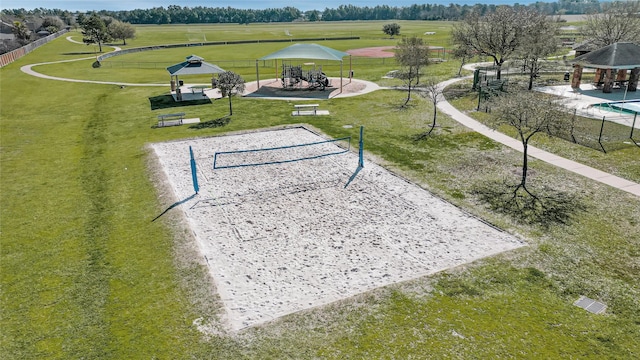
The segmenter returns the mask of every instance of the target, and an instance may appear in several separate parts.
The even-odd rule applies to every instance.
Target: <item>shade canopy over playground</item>
[[[283,49],[263,57],[259,60],[286,59],[316,59],[340,61],[345,57],[349,55],[348,53],[336,50],[331,48],[316,44],[300,44],[295,44]]]
[[[278,68],[277,64],[277,60],[282,59],[308,59],[319,60],[340,61],[340,87],[342,90],[343,70],[343,58],[346,56],[351,56],[350,54],[324,46],[312,43],[308,44],[298,43],[270,54],[262,57],[256,60],[256,72],[259,88],[258,60],[276,60],[276,69]],[[349,74],[352,74],[350,61]]]
[[[629,42],[619,42],[601,48],[579,56],[573,60],[574,71],[572,83],[572,88],[579,88],[581,80],[583,68],[589,68],[596,69],[594,81],[594,85],[603,87],[603,92],[611,92],[611,88],[617,85],[621,88],[626,87],[626,91],[636,91],[640,72],[640,46]],[[629,77],[626,76],[630,70]]]

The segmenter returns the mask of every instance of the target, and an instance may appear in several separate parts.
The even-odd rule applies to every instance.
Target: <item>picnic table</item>
[[[211,86],[205,85],[192,85],[194,86],[190,86],[190,87],[192,94],[194,94],[198,91],[195,90],[200,90],[197,92],[201,92],[204,93],[204,90],[210,87]]]

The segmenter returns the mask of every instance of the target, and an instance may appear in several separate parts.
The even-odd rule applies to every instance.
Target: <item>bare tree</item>
[[[470,14],[461,22],[454,25],[452,32],[452,38],[454,45],[461,47],[465,47],[480,55],[485,55],[490,57],[494,60],[494,64],[498,67],[497,78],[501,78],[500,68],[505,61],[511,58],[522,43],[525,29],[532,14],[529,10],[507,6],[500,6],[493,12],[482,16],[477,10]]]
[[[492,107],[492,111],[494,115],[493,126],[498,127],[502,125],[507,125],[512,127],[517,133],[518,139],[522,142],[523,148],[523,158],[521,179],[520,182],[513,191],[514,197],[521,188],[530,195],[534,196],[526,187],[528,167],[528,146],[530,141],[536,134],[546,132],[551,128],[558,128],[563,126],[560,119],[564,119],[561,105],[551,99],[547,99],[541,98],[537,93],[525,91],[526,92],[518,92],[496,97],[491,100]]]
[[[461,61],[456,77],[461,77],[461,72],[464,66],[472,57],[476,55],[475,51],[470,47],[459,45],[453,47],[452,55],[456,58],[460,59]]]
[[[415,36],[404,38],[398,43],[395,49],[395,60],[402,68],[396,76],[404,81],[408,88],[408,95],[403,107],[407,105],[411,98],[411,92],[412,88],[419,83],[420,69],[428,64],[428,59],[429,49],[422,39]]]
[[[528,181],[528,146],[532,138],[539,133],[546,133],[569,132],[571,128],[570,122],[562,109],[562,105],[549,97],[545,97],[537,93],[526,90],[494,97],[491,101],[492,109],[492,115],[489,120],[494,128],[506,125],[514,129],[523,146],[523,157],[520,181],[516,184],[508,180],[498,181],[489,180],[475,186],[473,193],[479,196],[479,200],[485,202],[494,210],[510,216],[519,221],[539,225],[545,228],[554,224],[568,224],[572,219],[573,215],[586,210],[586,206],[580,199],[580,193],[575,191],[568,192],[556,189],[554,184],[539,186],[530,185]],[[539,178],[534,184],[545,183],[545,178]]]
[[[528,71],[529,79],[528,90],[532,90],[533,86],[533,81],[538,75],[543,63],[542,60],[556,51],[559,46],[555,38],[558,32],[557,22],[544,14],[535,12],[531,12],[527,23],[523,24],[524,29],[523,34],[523,40],[517,51],[518,56],[524,61],[524,66]]]
[[[243,78],[238,74],[231,71],[226,71],[226,72],[219,74],[217,85],[221,92],[223,97],[229,97],[229,105],[230,115],[232,115],[232,104],[231,97],[235,94],[244,92],[245,88],[245,82]]]
[[[583,30],[585,37],[592,40],[595,45],[602,46],[606,46],[618,42],[640,42],[640,1],[618,1],[607,4],[603,3],[604,13],[587,15],[585,24]]]
[[[420,140],[430,135],[436,126],[437,112],[437,106],[438,102],[442,99],[442,89],[436,81],[432,79],[427,81],[426,87],[424,85],[421,95],[429,100],[433,106],[433,118],[429,130],[419,135],[416,140]]]

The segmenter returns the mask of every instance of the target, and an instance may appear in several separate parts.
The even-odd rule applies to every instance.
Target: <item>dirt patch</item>
[[[394,52],[390,51],[396,47],[394,46],[383,46],[379,47],[375,47],[355,49],[351,49],[346,51],[348,53],[353,56],[367,57],[380,58],[387,58],[394,57]]]

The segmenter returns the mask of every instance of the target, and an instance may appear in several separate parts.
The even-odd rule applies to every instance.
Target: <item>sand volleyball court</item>
[[[347,141],[327,142],[314,145],[218,156],[217,166],[232,166],[261,162],[292,161],[269,165],[213,168],[214,152],[268,148],[323,142],[327,138],[303,127],[296,127],[223,136],[152,144],[177,201],[184,201],[172,211],[183,211],[207,264],[225,308],[229,327],[235,331],[305,309],[323,305],[383,286],[432,273],[525,245],[521,240],[489,225],[366,159],[364,167],[345,188],[358,166],[357,139],[351,139],[352,151],[344,151]],[[200,192],[194,196],[190,167],[189,145],[195,154]],[[290,160],[319,156],[308,160]]]

